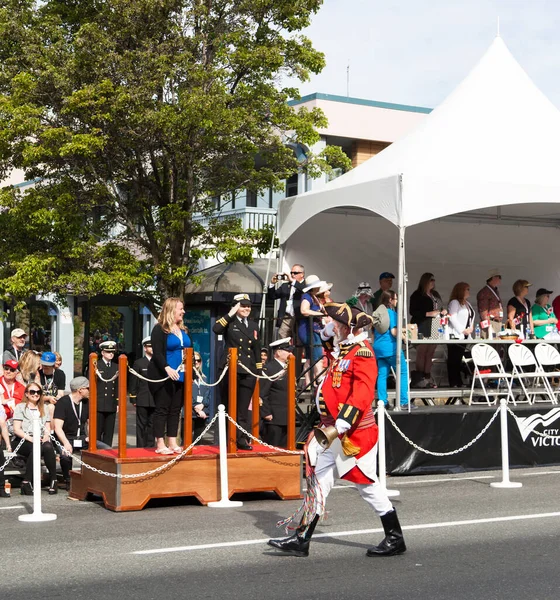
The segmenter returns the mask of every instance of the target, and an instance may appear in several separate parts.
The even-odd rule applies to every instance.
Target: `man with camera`
[[[278,334],[278,339],[293,338],[295,321],[299,314],[302,292],[305,285],[305,271],[303,266],[299,264],[294,264],[291,269],[290,273],[278,273],[273,276],[268,291],[268,297],[273,300],[280,299],[280,304],[278,312],[276,325],[279,329]],[[277,282],[282,284],[276,288]]]

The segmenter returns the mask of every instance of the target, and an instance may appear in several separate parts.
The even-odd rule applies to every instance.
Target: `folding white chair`
[[[560,352],[553,346],[547,343],[540,343],[535,348],[535,357],[544,377],[545,382],[548,386],[549,390],[552,395],[554,403],[558,403],[556,395],[560,392],[559,385],[553,386],[552,378],[560,379]],[[543,367],[553,367],[553,371],[546,371]]]
[[[513,367],[511,377],[519,381],[526,399],[520,402],[534,403],[539,395],[546,394],[547,399],[552,402],[555,401],[554,396],[551,392],[542,368],[540,368],[534,355],[527,347],[520,344],[512,344],[508,349],[508,354]],[[532,388],[530,392],[526,384],[527,380],[532,380]],[[542,381],[543,390],[542,392],[534,388]]]
[[[511,374],[506,373],[499,355],[496,350],[488,344],[480,343],[473,346],[471,350],[471,354],[473,367],[473,374],[469,400],[469,404],[475,404],[480,402],[473,400],[473,395],[476,382],[479,381],[487,404],[491,405],[496,403],[496,396],[492,401],[484,383],[490,379],[498,381],[498,390],[501,382],[505,382],[506,388],[505,392],[507,400],[511,399],[515,405],[515,400],[512,393],[511,386]],[[481,368],[483,371],[485,367],[495,368],[497,371],[486,373],[481,373]]]

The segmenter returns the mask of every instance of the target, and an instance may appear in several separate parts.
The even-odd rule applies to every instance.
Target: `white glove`
[[[325,449],[320,445],[314,436],[309,443],[307,450],[309,462],[310,466],[316,466],[318,457],[319,453],[320,455]]]
[[[335,423],[335,427],[340,435],[342,435],[348,431],[351,428],[351,424],[350,424],[346,421],[342,419],[337,419]]]
[[[330,338],[334,337],[334,322],[332,321],[328,323],[327,323],[320,333],[320,337],[325,341],[329,340]]]

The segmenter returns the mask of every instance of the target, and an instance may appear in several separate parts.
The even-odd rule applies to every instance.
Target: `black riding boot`
[[[386,536],[380,544],[367,550],[367,556],[390,556],[404,553],[406,549],[401,527],[395,509],[381,517],[384,530]]]
[[[272,539],[268,541],[268,545],[280,550],[284,553],[302,557],[307,555],[308,557],[310,541],[320,516],[316,515],[308,527],[306,531],[300,525],[294,534],[289,537],[281,539]]]

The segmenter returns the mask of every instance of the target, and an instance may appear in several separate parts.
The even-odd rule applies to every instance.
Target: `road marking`
[[[551,513],[545,513],[486,518],[456,521],[448,521],[415,525],[411,525],[402,527],[403,530],[417,530],[474,525],[489,523],[494,523],[560,517],[560,512],[553,512]],[[137,555],[146,555],[176,552],[184,552],[216,548],[223,548],[254,545],[266,543],[269,538],[245,540],[238,541],[175,547],[136,551],[130,553]],[[382,528],[373,528],[375,529],[352,530],[327,533],[315,534],[313,538],[326,538],[343,537],[384,532]]]
[[[0,510],[8,510],[18,509],[22,509],[26,508],[22,505],[15,505],[17,506],[0,507]]]

